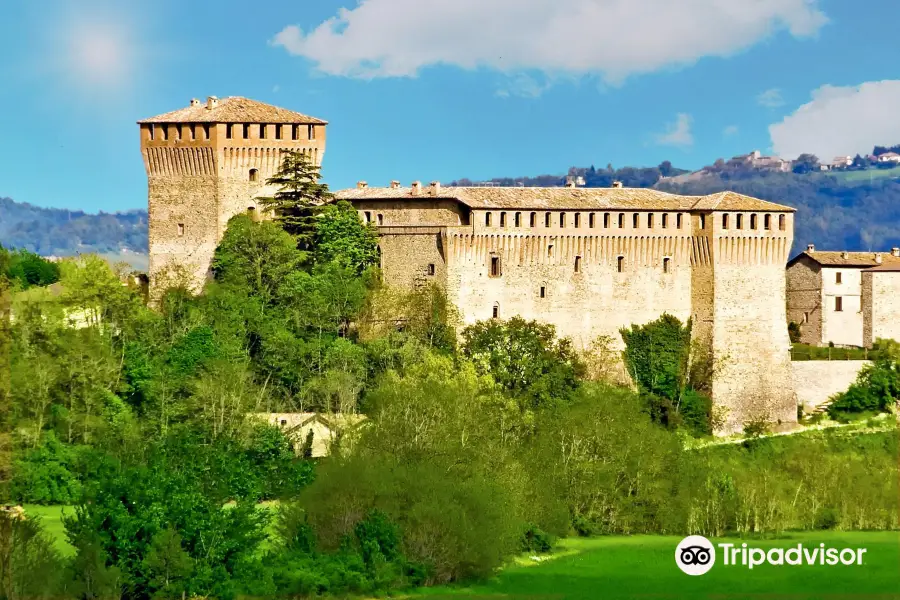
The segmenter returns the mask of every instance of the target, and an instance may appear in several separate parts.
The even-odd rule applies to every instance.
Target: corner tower
[[[258,213],[257,198],[272,195],[277,191],[264,183],[279,169],[282,151],[300,151],[306,153],[320,166],[325,151],[326,121],[242,97],[217,98],[212,96],[204,103],[193,98],[188,107],[139,121],[141,150],[148,179],[149,247],[149,273],[152,299],[174,278],[186,276],[191,289],[199,292],[208,276],[214,252],[231,217],[242,212]]]

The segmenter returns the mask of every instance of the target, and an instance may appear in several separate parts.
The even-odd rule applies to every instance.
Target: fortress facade
[[[601,335],[621,343],[619,328],[651,322],[665,313],[693,322],[692,334],[698,346],[713,362],[712,398],[721,420],[717,433],[739,432],[748,421],[764,418],[785,428],[796,422],[785,305],[785,267],[793,239],[794,209],[729,192],[702,197],[684,197],[647,189],[521,188],[447,188],[436,184],[372,188],[361,182],[357,188],[338,192],[337,197],[351,202],[364,220],[378,226],[384,280],[390,285],[411,288],[435,281],[460,311],[464,326],[485,319],[518,316],[550,323],[584,349]],[[149,181],[148,196],[151,297],[166,285],[165,275],[173,270],[187,271],[190,285],[199,291],[208,276],[212,257],[230,218],[243,211],[258,215],[257,199],[277,192],[264,182],[279,169],[283,150],[301,150],[320,165],[325,151],[325,121],[248,99],[209,97],[205,104],[193,99],[188,107],[140,121],[141,149]]]
[[[204,103],[194,98],[187,107],[140,121],[140,145],[148,180],[149,248],[150,293],[153,298],[167,276],[187,275],[190,287],[199,292],[208,276],[213,255],[231,217],[242,212],[258,213],[257,198],[274,195],[277,190],[264,183],[280,168],[282,151],[297,150],[307,153],[320,166],[325,151],[326,121],[242,97],[217,98],[212,96]]]
[[[648,189],[442,187],[439,183],[373,188],[360,181],[357,188],[338,192],[336,197],[352,202],[363,220],[379,227],[383,279],[389,285],[411,288],[433,281],[442,287],[459,310],[465,326],[489,318],[524,317],[554,324],[560,336],[569,336],[578,347],[587,348],[601,335],[621,343],[620,328],[649,322],[668,312],[682,320],[693,319],[692,335],[713,362],[712,398],[722,419],[718,434],[740,432],[748,421],[764,418],[785,428],[797,422],[786,322],[785,267],[793,239],[794,208],[728,192],[702,197],[679,196]]]

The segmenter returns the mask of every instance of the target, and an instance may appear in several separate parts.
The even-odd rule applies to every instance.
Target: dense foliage
[[[55,263],[47,260],[32,252],[24,249],[9,251],[0,244],[0,274],[9,285],[22,289],[26,289],[33,286],[46,286],[58,282],[60,275],[59,266]]]
[[[877,413],[886,411],[900,401],[900,344],[892,340],[877,340],[874,349],[873,362],[862,368],[855,381],[848,390],[836,396],[829,408],[829,414],[834,418],[840,418],[846,413]]]

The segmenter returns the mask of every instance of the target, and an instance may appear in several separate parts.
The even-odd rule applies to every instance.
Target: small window
[[[265,124],[260,124],[259,127],[259,139],[266,139],[267,135],[267,125]]]
[[[650,229],[652,229],[654,225],[654,214],[652,213],[648,213],[647,218],[647,222],[649,230]]]
[[[729,227],[729,215],[727,214],[723,214],[722,217],[722,229],[726,231]]]
[[[434,276],[436,272],[436,268],[434,263],[430,263],[428,266],[428,275],[430,276]]]
[[[542,299],[546,297],[546,288],[545,286],[541,286],[540,289],[540,298],[542,298]]]
[[[595,228],[595,225],[596,217],[595,213],[590,213],[589,216],[589,228]]]
[[[490,277],[500,277],[502,274],[501,265],[501,261],[499,256],[490,256]]]
[[[771,228],[771,215],[767,214],[765,215],[764,216],[764,229],[766,230],[770,230]]]
[[[487,226],[491,226],[492,222],[492,213],[488,212],[487,212],[485,216],[485,225]]]
[[[663,259],[663,272],[665,273],[669,273],[670,271],[670,264],[671,260],[668,256]]]
[[[226,139],[232,139],[233,137],[233,124],[227,124],[226,127]]]
[[[243,139],[249,139],[250,133],[250,125],[248,124],[243,124]]]
[[[372,217],[371,213],[370,211],[366,211],[364,212],[365,222],[367,223],[371,223]]]
[[[280,421],[280,425],[283,427],[287,425],[287,420],[285,419],[281,419]]]
[[[208,124],[203,124],[202,129],[203,127],[204,137],[205,141],[210,139],[210,125]]]
[[[617,272],[622,273],[624,270],[624,260],[625,262],[624,256],[621,256],[617,257]]]
[[[521,218],[522,216],[520,212],[516,212],[514,216],[514,226],[517,227],[521,227]]]
[[[842,273],[840,272],[836,272],[835,277],[835,283],[837,284],[841,284],[842,282]]]
[[[553,255],[554,246],[552,243],[548,245],[548,257],[552,257]]]
[[[536,214],[537,213],[533,212],[530,215],[530,227],[536,227]]]
[[[150,124],[147,129],[148,129],[148,134],[150,142],[151,141],[153,141],[155,136],[155,128],[154,124]]]
[[[198,126],[194,124],[190,125],[187,126],[187,127],[189,134],[189,139],[191,140],[195,140],[196,138],[196,129]]]
[[[178,223],[177,226],[177,232],[178,236],[184,236],[185,230],[185,225],[182,223]]]
[[[574,228],[580,228],[581,214],[579,213],[575,213],[574,216]]]
[[[661,217],[661,225],[663,229],[667,229],[668,227],[668,213],[663,213]]]
[[[308,125],[308,139],[313,140],[317,139],[316,138],[316,129],[314,125]]]
[[[786,220],[785,215],[779,215],[779,230],[784,231],[785,229],[786,224]]]
[[[249,180],[252,182],[257,182],[259,179],[259,170],[254,168],[249,171]]]
[[[298,140],[299,138],[299,126],[297,125],[292,125],[291,128],[291,139],[294,140]]]
[[[678,229],[682,229],[683,214],[679,213],[676,216],[676,228]]]
[[[494,303],[494,305],[492,309],[492,318],[495,319],[499,319],[500,317],[500,310],[499,303]]]
[[[743,215],[741,214],[737,214],[736,217],[736,228],[739,230],[743,229]]]
[[[559,225],[561,228],[565,228],[566,224],[566,213],[560,213],[559,220]]]
[[[581,256],[576,256],[575,259],[574,272],[577,273],[581,273],[582,260]]]
[[[546,213],[545,216],[545,227],[549,228],[551,225],[551,213]]]
[[[275,124],[275,139],[280,140],[282,139],[282,131],[283,125],[279,124]]]
[[[636,229],[639,227],[639,217],[638,213],[634,213],[632,218],[633,224],[633,228]]]
[[[620,213],[618,217],[618,228],[623,229],[624,227],[625,217],[624,213]]]
[[[500,227],[505,227],[506,225],[506,212],[501,212],[500,215]]]
[[[384,222],[384,219],[383,214],[378,214],[377,217],[377,222],[378,226],[383,226]]]
[[[835,311],[838,312],[842,312],[843,308],[842,297],[836,297],[835,300]]]
[[[256,209],[254,206],[250,206],[246,208],[246,214],[252,219],[250,220],[255,220]]]
[[[168,140],[169,138],[169,125],[165,124],[161,126],[163,140]]]
[[[757,228],[757,215],[755,214],[751,214],[750,219],[750,229],[752,230],[756,230]]]
[[[699,222],[699,228],[701,229],[705,229],[705,215],[700,215]]]
[[[182,125],[177,124],[173,126],[174,131],[174,135],[173,140],[178,141],[182,139]]]
[[[603,217],[603,228],[609,228],[610,226],[610,215],[609,213],[605,213]]]

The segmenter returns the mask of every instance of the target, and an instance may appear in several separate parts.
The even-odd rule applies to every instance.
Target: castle
[[[648,189],[525,188],[448,188],[436,183],[403,187],[396,181],[381,189],[363,183],[335,195],[354,204],[362,219],[378,226],[384,280],[388,285],[410,288],[432,281],[440,285],[460,311],[464,325],[491,318],[524,317],[554,324],[560,336],[568,336],[582,349],[604,334],[622,343],[618,329],[655,320],[665,312],[693,323],[692,336],[713,364],[712,399],[722,419],[717,433],[739,432],[748,421],[763,418],[786,428],[797,422],[796,401],[793,393],[785,301],[785,266],[793,239],[794,209],[730,192],[701,197],[678,196]],[[254,197],[273,193],[262,182],[278,167],[278,149],[301,147],[320,161],[324,150],[324,121],[239,98],[217,101],[211,97],[206,106],[198,105],[141,122],[142,146],[149,178],[151,279],[169,263],[191,264],[197,287],[205,278],[213,252],[230,216],[255,207]],[[299,125],[308,125],[308,138],[293,137]],[[192,126],[204,132],[186,140]]]
[[[242,97],[217,98],[212,96],[204,103],[192,98],[188,107],[139,121],[140,145],[148,178],[149,245],[151,298],[164,283],[160,280],[177,271],[186,271],[189,286],[198,292],[207,279],[214,252],[225,231],[229,218],[240,213],[258,214],[256,198],[274,195],[277,190],[265,183],[279,168],[284,150],[298,150],[308,154],[316,164],[320,165],[325,151],[326,121]]]

